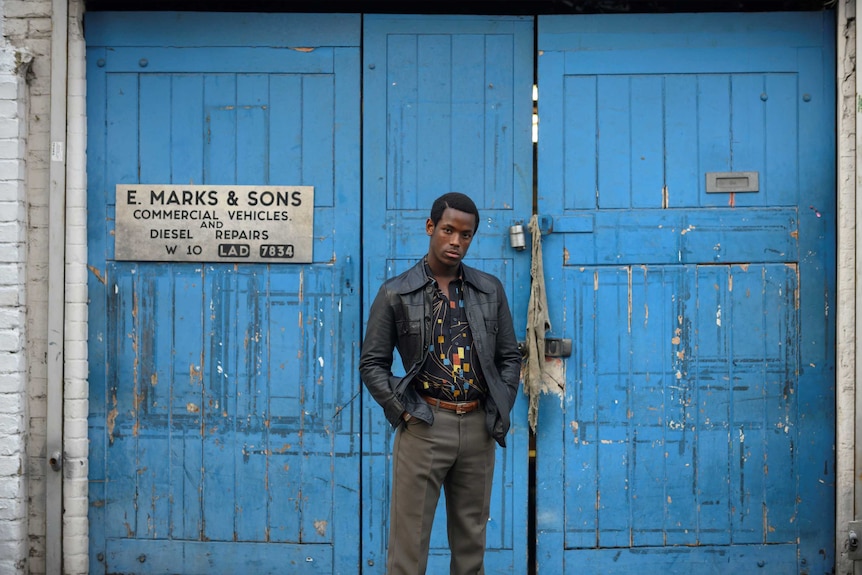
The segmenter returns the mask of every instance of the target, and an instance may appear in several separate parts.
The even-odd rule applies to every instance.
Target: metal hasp
[[[848,523],[847,541],[846,546],[847,556],[850,560],[857,561],[862,561],[862,544],[860,544],[860,537],[862,537],[862,521],[852,521]]]
[[[755,171],[748,172],[706,172],[706,193],[712,193],[759,192],[759,172]]]
[[[570,357],[572,353],[572,340],[568,338],[545,338],[545,357]]]
[[[567,338],[545,338],[545,357],[570,357],[572,352],[572,340]],[[528,347],[526,341],[518,341],[518,348],[521,354],[525,359],[528,355]]]

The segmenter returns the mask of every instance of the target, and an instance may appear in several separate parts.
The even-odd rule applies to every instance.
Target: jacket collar
[[[432,279],[427,276],[425,269],[425,260],[423,258],[401,276],[401,280],[395,287],[397,292],[403,294],[416,291],[431,283]],[[488,279],[487,275],[476,269],[461,263],[461,274],[464,282],[470,285],[481,292],[490,293],[494,291],[495,285]]]

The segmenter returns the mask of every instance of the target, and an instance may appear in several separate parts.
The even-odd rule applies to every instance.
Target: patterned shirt
[[[474,349],[472,333],[467,321],[463,298],[463,279],[460,273],[457,279],[449,283],[448,296],[442,293],[426,261],[425,272],[434,283],[435,288],[432,309],[432,341],[422,368],[415,380],[416,389],[420,394],[447,401],[470,401],[482,399],[487,393],[487,387],[478,362],[478,355]]]

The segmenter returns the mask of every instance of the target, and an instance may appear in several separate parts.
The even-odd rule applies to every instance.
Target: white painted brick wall
[[[11,346],[19,346],[15,358],[0,357],[0,395],[15,396],[13,401],[0,401],[0,422],[8,415],[7,424],[21,427],[12,436],[14,453],[0,452],[0,573],[35,575],[45,573],[45,443],[47,323],[48,196],[51,12],[51,0],[1,0],[3,37],[0,46],[7,48],[0,55],[10,63],[0,67],[5,73],[0,74],[0,224],[12,224],[18,241],[10,241],[7,228],[0,235],[0,278],[15,278],[8,282],[0,280],[0,311],[18,313],[14,328],[0,319],[0,356]],[[26,83],[22,74],[15,74],[13,66],[18,52],[33,55]],[[2,499],[3,493],[15,492],[15,499]]]
[[[17,63],[22,57],[25,61],[30,57],[2,43],[0,47],[0,573],[19,574],[30,573],[29,556],[29,527],[27,503],[30,496],[27,459],[28,427],[28,360],[25,346],[27,338],[27,265],[26,157],[27,97],[23,71]]]

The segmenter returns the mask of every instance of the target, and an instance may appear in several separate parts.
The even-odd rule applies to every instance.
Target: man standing
[[[387,420],[397,428],[393,451],[393,471],[387,570],[388,575],[422,575],[426,570],[432,525],[441,487],[445,492],[451,575],[483,574],[486,526],[488,521],[496,442],[505,448],[505,437],[510,425],[509,414],[515,401],[520,378],[521,360],[505,291],[499,279],[461,263],[479,226],[479,213],[473,201],[462,193],[448,193],[434,200],[425,230],[430,239],[427,256],[407,271],[383,283],[371,307],[360,360],[360,374],[371,395],[383,408]],[[402,377],[392,375],[393,350],[398,349],[406,375]]]

